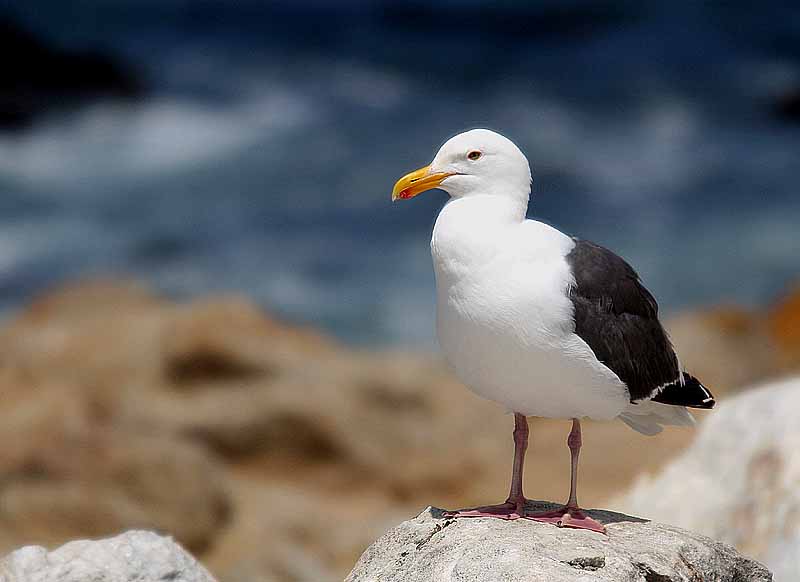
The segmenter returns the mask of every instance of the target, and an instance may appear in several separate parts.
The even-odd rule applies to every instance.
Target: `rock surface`
[[[197,561],[170,538],[146,531],[130,531],[112,538],[94,541],[88,540],[73,541],[51,552],[40,546],[27,546],[15,551],[0,561],[0,582],[157,582],[214,582],[213,578]]]
[[[340,581],[367,546],[391,526],[427,503],[463,507],[493,501],[506,490],[512,452],[512,419],[498,407],[467,392],[435,357],[395,351],[358,351],[342,346],[317,332],[276,321],[246,297],[224,296],[174,302],[133,281],[100,279],[75,283],[43,295],[0,325],[0,390],[4,418],[0,431],[0,555],[28,543],[55,547],[71,539],[108,536],[132,528],[166,532],[201,558],[220,579],[246,582]],[[691,443],[696,431],[674,428],[652,439],[638,434],[619,423],[586,422],[581,460],[583,502],[597,507],[627,488],[641,472],[657,470]],[[752,337],[764,327],[759,314],[720,313],[691,315],[686,334],[674,329],[679,351],[695,364],[717,394],[728,380],[732,385],[776,371]],[[569,426],[565,421],[533,419],[529,456],[537,465],[527,476],[526,490],[540,498],[561,499],[568,491],[569,459],[565,441]],[[795,308],[790,294],[771,319],[776,325],[789,319]],[[782,345],[792,346],[793,328],[781,327]]]
[[[440,509],[428,508],[416,518],[405,522],[387,533],[368,548],[345,582],[483,582],[491,580],[510,582],[546,581],[555,582],[580,581],[681,582],[690,581],[743,582],[769,582],[773,578],[764,566],[739,554],[730,546],[677,528],[607,511],[590,511],[593,517],[606,524],[608,535],[581,530],[563,529],[526,520],[508,522],[492,518],[446,519]]]
[[[625,497],[611,502],[614,507],[687,528],[730,543],[767,564],[779,582],[800,580],[800,419],[800,376],[757,388],[720,404],[716,412],[709,417],[693,445],[655,477],[642,477]]]

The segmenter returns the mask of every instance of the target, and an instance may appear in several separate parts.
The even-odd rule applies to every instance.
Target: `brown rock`
[[[401,352],[359,352],[347,349],[316,333],[275,322],[248,300],[231,296],[179,304],[156,296],[135,284],[98,281],[57,290],[40,299],[0,330],[0,385],[7,417],[0,463],[0,544],[47,543],[73,537],[111,533],[114,528],[155,527],[174,535],[194,549],[208,547],[206,558],[222,579],[339,580],[370,541],[394,521],[431,503],[453,507],[501,501],[507,490],[512,451],[510,415],[460,386],[437,358]],[[770,340],[758,317],[735,309],[675,318],[672,334],[687,367],[717,390],[772,371]],[[655,438],[644,437],[617,423],[586,423],[582,459],[582,501],[589,506],[601,504],[644,471],[654,471],[691,441],[693,432],[674,428]],[[525,487],[536,498],[562,499],[568,490],[569,458],[565,442],[569,424],[562,421],[533,421]]]
[[[37,297],[20,315],[19,320],[26,321],[51,322],[56,319],[71,319],[77,321],[86,318],[103,317],[113,313],[143,307],[152,307],[164,302],[149,289],[138,281],[103,278],[82,280]]]
[[[227,520],[229,503],[224,473],[220,464],[201,446],[164,434],[145,434],[106,424],[88,394],[66,383],[33,381],[20,369],[5,367],[0,370],[0,391],[3,397],[4,420],[0,433],[0,546],[6,550],[24,543],[56,544],[78,537],[108,535],[133,526],[168,531],[183,543],[198,550],[208,546],[217,530]]]
[[[0,466],[0,500],[2,529],[0,544],[7,549],[21,543],[57,544],[74,538],[107,535],[132,527],[138,527],[168,532],[188,547],[201,550],[208,546],[217,530],[228,518],[228,500],[220,467],[203,449],[191,443],[111,429],[78,430],[49,423],[12,434],[5,431],[1,439],[14,438],[18,448],[13,455],[4,454]]]
[[[134,377],[156,366],[160,349],[157,340],[169,303],[156,297],[137,284],[99,280],[79,284],[55,291],[36,300],[0,331],[0,362],[21,370],[32,379],[57,379],[63,383],[71,383],[82,389],[110,389],[124,379]]]
[[[769,328],[779,351],[780,364],[783,369],[789,371],[800,369],[800,285],[796,285],[771,308],[768,317]]]
[[[682,364],[688,371],[702,380],[716,396],[735,391],[756,381],[777,375],[776,349],[763,318],[759,314],[736,307],[729,306],[680,314],[667,320],[666,325]]]
[[[194,302],[177,309],[164,331],[164,371],[167,380],[176,385],[183,385],[219,381],[258,379],[277,375],[281,368],[300,364],[299,358],[313,357],[332,352],[332,342],[313,332],[280,324],[270,319],[250,301],[236,297],[224,298]]]

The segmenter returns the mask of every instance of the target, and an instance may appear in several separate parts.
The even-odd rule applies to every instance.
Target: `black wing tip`
[[[710,391],[696,378],[686,373],[682,373],[683,383],[677,381],[668,385],[652,398],[653,401],[665,404],[675,405],[698,409],[712,409],[716,405],[716,401]]]

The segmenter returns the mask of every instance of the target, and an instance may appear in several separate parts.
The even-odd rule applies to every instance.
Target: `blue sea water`
[[[800,126],[773,116],[773,100],[800,81],[800,10],[797,3],[484,2],[296,1],[80,0],[70,3],[44,1],[3,6],[44,37],[65,47],[102,47],[134,64],[152,88],[147,98],[131,104],[100,102],[47,118],[25,132],[0,134],[0,309],[12,309],[31,295],[63,280],[94,274],[133,274],[177,296],[236,290],[251,295],[271,311],[291,320],[319,325],[347,341],[364,344],[431,345],[434,335],[433,278],[428,251],[429,230],[446,195],[435,191],[407,203],[391,205],[388,194],[397,176],[428,162],[443,139],[466,128],[489,127],[507,134],[527,152],[535,174],[531,215],[612,248],[633,262],[666,311],[719,302],[762,304],[774,298],[800,275]]]

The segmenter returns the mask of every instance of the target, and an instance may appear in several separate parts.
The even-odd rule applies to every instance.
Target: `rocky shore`
[[[555,527],[526,520],[509,522],[488,518],[454,520],[443,517],[441,509],[429,508],[416,518],[405,522],[390,531],[369,547],[348,577],[345,582],[483,582],[487,580],[501,580],[509,582],[533,582],[543,580],[558,582],[627,582],[631,581],[674,582],[715,580],[722,581],[772,582],[772,576],[764,566],[737,553],[731,546],[673,527],[622,514],[605,511],[591,511],[592,516],[605,524],[608,534]]]
[[[770,572],[760,564],[739,554],[730,546],[677,528],[611,512],[592,512],[594,517],[607,523],[608,535],[585,531],[568,530],[528,521],[506,522],[490,519],[455,520],[443,518],[441,509],[428,508],[417,517],[404,522],[391,530],[369,547],[347,578],[347,582],[401,581],[482,582],[488,579],[502,579],[511,582],[532,582],[545,579],[555,582],[588,581],[626,582],[633,580],[668,582],[712,579],[722,581],[773,582]],[[98,540],[76,540],[51,551],[41,546],[25,546],[0,559],[0,581],[5,582],[137,582],[144,581],[215,582],[211,574],[173,539],[147,531],[129,531],[114,537]]]
[[[202,560],[219,580],[342,580],[365,548],[386,530],[431,503],[452,508],[497,500],[505,492],[511,452],[511,419],[497,407],[474,397],[458,384],[434,355],[356,351],[316,332],[275,321],[244,297],[224,296],[178,303],[134,282],[96,279],[47,293],[7,320],[0,331],[0,387],[4,403],[0,458],[0,555],[26,544],[54,547],[73,539],[110,536],[131,528],[167,533]],[[800,317],[800,293],[795,292],[761,314],[732,308],[677,316],[669,325],[685,364],[715,389],[722,399],[760,379],[785,375],[800,367],[799,326],[786,324]],[[644,472],[654,473],[691,444],[694,432],[675,428],[651,440],[616,424],[587,423],[582,463],[584,503],[597,507],[618,496]],[[564,444],[568,426],[564,422],[535,420],[529,454],[538,459],[526,482],[530,495],[559,500],[567,489],[568,458]]]

